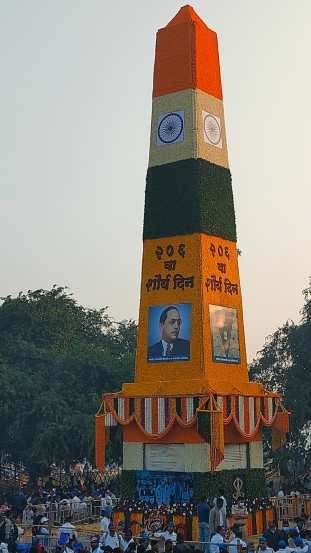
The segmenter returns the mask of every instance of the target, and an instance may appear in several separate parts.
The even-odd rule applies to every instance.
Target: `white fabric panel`
[[[158,432],[160,433],[164,431],[165,429],[165,403],[164,398],[158,398]]]
[[[194,415],[193,401],[193,397],[187,397],[186,400],[186,419],[188,423],[193,417]]]
[[[224,460],[220,464],[218,467],[218,470],[243,469],[247,469],[247,444],[225,444],[224,456]]]
[[[176,471],[185,472],[185,448],[184,444],[145,444],[144,467],[146,470],[165,471]]]
[[[145,429],[148,433],[152,433],[152,402],[151,398],[146,398],[145,401]]]
[[[217,396],[217,404],[220,409],[223,409],[223,396]]]
[[[124,419],[124,398],[118,398],[118,410],[117,408],[118,416],[123,419]]]
[[[108,427],[116,426],[117,424],[115,420],[112,415],[112,414],[109,413],[105,415],[105,426]]]
[[[250,428],[250,432],[251,434],[254,430],[255,424],[255,408],[254,397],[250,397],[249,400],[249,410]]]
[[[144,457],[143,453],[144,451],[143,444],[138,442],[129,443],[123,442],[123,470],[143,470],[144,466],[143,465],[143,457]]]
[[[244,431],[245,430],[244,415],[244,398],[243,396],[239,396],[238,400],[239,404],[239,424],[240,428]]]

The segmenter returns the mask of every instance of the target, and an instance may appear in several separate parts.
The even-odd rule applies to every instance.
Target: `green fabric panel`
[[[206,496],[213,497],[218,496],[221,490],[226,490],[227,497],[230,497],[234,491],[234,482],[236,478],[240,478],[243,484],[241,492],[242,491],[247,499],[263,498],[267,495],[264,469],[232,469],[213,472],[199,473],[193,473],[193,485],[194,497],[197,501],[205,494]]]
[[[144,239],[148,239],[196,233],[204,233],[233,241],[236,241],[236,229],[230,170],[201,159],[189,159],[148,169],[147,176],[145,199],[144,230]]]

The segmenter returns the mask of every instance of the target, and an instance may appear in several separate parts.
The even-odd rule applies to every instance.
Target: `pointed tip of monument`
[[[202,19],[200,18],[191,5],[187,4],[180,8],[178,12],[173,18],[167,25],[166,27],[169,27],[175,25],[189,23],[198,23],[206,25]]]

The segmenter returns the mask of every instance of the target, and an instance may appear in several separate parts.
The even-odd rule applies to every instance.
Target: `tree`
[[[85,457],[92,458],[94,451],[94,416],[99,406],[102,392],[119,390],[123,382],[132,380],[135,355],[136,325],[133,321],[114,322],[107,312],[107,308],[97,309],[88,309],[78,304],[65,287],[53,286],[51,290],[38,290],[21,293],[15,298],[8,296],[3,298],[0,308],[0,408],[1,431],[0,436],[0,450],[11,454],[13,459],[23,460],[28,466],[41,466],[54,462],[66,462]]]
[[[297,455],[303,457],[306,463],[310,464],[311,460],[311,398],[310,394],[311,384],[311,281],[308,288],[303,291],[304,303],[300,313],[301,318],[298,324],[288,321],[267,338],[263,348],[257,355],[250,367],[250,374],[251,378],[264,384],[267,389],[283,393],[285,405],[291,413],[290,426],[291,430],[289,443],[287,449]]]

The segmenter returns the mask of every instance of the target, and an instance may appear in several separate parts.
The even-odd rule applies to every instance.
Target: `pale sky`
[[[98,0],[1,0],[0,33],[1,77],[0,95],[1,257],[0,292],[1,296],[54,285],[67,285],[81,304],[91,307],[110,306],[110,314],[118,320],[138,317],[145,177],[148,159],[153,66],[156,30],[167,24],[185,2],[177,0],[135,0],[131,2]],[[218,33],[230,167],[232,172],[239,246],[243,253],[239,258],[248,356],[250,361],[263,344],[265,337],[290,318],[297,321],[302,302],[301,290],[306,287],[311,274],[310,221],[311,189],[308,165],[310,159],[311,87],[311,2],[307,0],[194,0],[192,5],[209,26]]]

